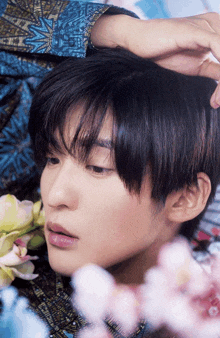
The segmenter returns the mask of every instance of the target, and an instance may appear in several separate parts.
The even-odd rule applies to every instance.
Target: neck
[[[134,256],[123,261],[115,265],[114,265],[107,269],[113,276],[118,284],[140,284],[144,283],[144,276],[146,271],[157,264],[157,258],[161,245],[158,243],[154,244],[146,250],[142,251]]]

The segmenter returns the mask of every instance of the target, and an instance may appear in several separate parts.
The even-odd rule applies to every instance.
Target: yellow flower
[[[33,220],[33,204],[31,201],[27,201],[25,200],[21,202],[17,200],[15,196],[11,195],[7,194],[9,195],[5,195],[0,198],[0,232],[2,233],[3,232],[8,233],[12,231],[22,231],[29,227],[30,224]]]
[[[31,201],[20,201],[15,198],[15,196],[7,194],[1,197],[0,200],[0,288],[11,284],[12,281],[17,277],[30,280],[35,278],[39,275],[34,274],[34,264],[30,261],[37,259],[37,255],[32,257],[27,254],[28,249],[35,249],[45,242],[43,227],[45,220],[44,212],[41,208],[41,202],[32,203]]]
[[[45,224],[45,214],[44,209],[41,209],[41,201],[37,201],[39,202],[34,203],[33,208],[33,215],[34,223],[42,226]]]
[[[11,246],[7,252],[4,249],[4,254],[0,253],[1,254],[0,261],[0,288],[10,285],[13,280],[17,277],[28,280],[32,280],[38,276],[37,274],[33,274],[34,268],[34,264],[29,261],[38,259],[38,256],[31,256],[27,255],[27,244],[33,236],[32,234],[28,234],[14,241],[13,240],[17,235],[15,232],[5,236],[1,238],[2,247],[7,247]]]
[[[15,242],[18,237],[19,233],[18,231],[15,231],[8,234],[4,233],[1,234],[0,241],[0,257],[4,256],[6,254],[10,251],[12,247],[14,242]]]

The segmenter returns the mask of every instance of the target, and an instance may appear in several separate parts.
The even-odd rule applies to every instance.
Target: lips
[[[58,224],[52,223],[53,222],[48,222],[46,227],[49,232],[48,239],[49,243],[57,247],[64,248],[71,247],[76,244],[79,238],[69,233],[68,231]]]
[[[65,235],[69,237],[77,237],[75,236],[70,233],[60,225],[55,223],[49,222],[47,224],[47,228],[48,230],[53,232],[56,233]]]

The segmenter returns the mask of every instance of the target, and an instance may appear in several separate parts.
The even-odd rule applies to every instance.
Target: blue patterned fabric
[[[4,12],[6,8],[7,4],[7,0],[1,0],[0,5],[0,14],[1,16]]]
[[[76,1],[72,1],[67,4],[67,1],[63,1],[66,6],[64,10],[60,10],[57,20],[52,17],[39,17],[37,22],[29,25],[30,36],[24,39],[25,44],[32,53],[48,53],[60,56],[67,56],[84,57],[86,52],[86,47],[88,38],[87,31],[91,24],[91,19],[94,15],[94,13],[98,13],[107,7],[100,4],[88,3],[84,3]]]

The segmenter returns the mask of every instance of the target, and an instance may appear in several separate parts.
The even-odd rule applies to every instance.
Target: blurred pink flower
[[[86,327],[80,330],[77,336],[77,338],[112,338],[112,337],[103,324],[101,325],[93,324],[91,325]]]
[[[219,312],[220,306],[219,301],[220,287],[219,289],[220,276],[219,261],[216,257],[210,258],[211,275],[209,274],[192,258],[189,246],[186,240],[178,239],[172,243],[165,245],[160,252],[158,259],[158,265],[146,272],[145,278],[146,282],[142,287],[142,296],[144,300],[142,306],[144,316],[155,328],[159,328],[164,325],[182,337],[193,338],[215,338],[219,337],[220,327],[220,319]]]
[[[104,323],[104,319],[108,318],[119,325],[121,333],[126,336],[134,331],[138,323],[139,319],[138,304],[136,294],[132,289],[133,288],[125,285],[121,285],[117,286],[112,276],[108,272],[101,268],[91,264],[81,268],[74,274],[73,283],[74,290],[73,299],[73,304],[86,318],[91,325],[87,326],[83,331],[82,329],[79,338],[102,338],[109,337],[108,331]]]
[[[120,326],[120,330],[123,335],[126,336],[130,335],[136,328],[140,319],[140,304],[138,294],[138,289],[133,286],[129,286],[120,284],[121,285],[116,285],[111,295],[109,303],[109,307],[108,314],[110,318]]]
[[[193,258],[188,242],[181,237],[163,246],[158,257],[158,265],[148,270],[145,275],[145,283],[139,286],[125,285],[117,285],[111,275],[99,267],[92,265],[86,266],[80,269],[74,274],[73,283],[75,291],[73,298],[75,306],[91,325],[86,326],[79,338],[103,338],[109,335],[103,320],[109,319],[118,325],[123,336],[128,336],[137,328],[141,319],[145,319],[156,330],[165,326],[170,331],[181,337],[190,338],[219,338],[220,328],[220,245],[212,243],[210,249],[211,254],[200,264]]]

